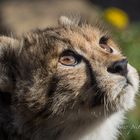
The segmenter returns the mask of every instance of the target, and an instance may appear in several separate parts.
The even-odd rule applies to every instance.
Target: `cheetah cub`
[[[3,140],[115,140],[117,139],[119,127],[123,124],[123,119],[126,111],[133,108],[135,104],[134,100],[135,95],[138,91],[138,83],[139,81],[137,72],[128,62],[126,57],[122,55],[119,49],[112,39],[98,29],[86,23],[83,23],[78,19],[62,16],[59,20],[59,26],[54,28],[48,28],[41,30],[36,30],[28,33],[18,38],[0,37],[0,139]]]

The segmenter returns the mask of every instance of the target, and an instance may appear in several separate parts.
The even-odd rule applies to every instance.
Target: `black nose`
[[[119,74],[126,77],[128,72],[127,67],[127,63],[128,63],[127,59],[124,59],[119,61],[113,62],[113,64],[112,65],[108,67],[107,71],[111,73],[118,74]]]

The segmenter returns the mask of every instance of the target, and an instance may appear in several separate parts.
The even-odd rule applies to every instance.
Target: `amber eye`
[[[77,65],[79,61],[79,57],[74,54],[74,53],[68,51],[66,52],[65,52],[60,56],[59,61],[60,63],[66,66],[73,66]]]
[[[110,53],[113,53],[113,49],[107,44],[109,38],[105,36],[101,37],[101,38],[99,42],[100,47],[104,49],[106,51]]]

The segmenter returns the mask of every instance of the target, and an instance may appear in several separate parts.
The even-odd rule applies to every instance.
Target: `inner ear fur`
[[[16,50],[19,45],[18,41],[15,39],[8,37],[3,36],[1,37],[0,38],[0,98],[3,98],[3,100],[7,97],[8,99],[9,97],[9,93],[13,92],[14,84],[15,81],[14,72],[15,74],[14,70],[16,62]],[[6,95],[6,93],[8,93],[8,98]]]

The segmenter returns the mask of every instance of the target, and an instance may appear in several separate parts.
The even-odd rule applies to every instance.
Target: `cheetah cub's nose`
[[[113,64],[112,65],[108,67],[107,71],[111,73],[118,74],[122,75],[122,76],[126,77],[128,72],[127,66],[128,60],[126,59],[121,59],[123,60],[113,62]]]

